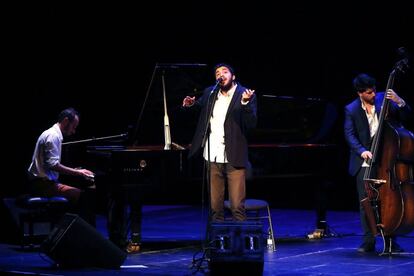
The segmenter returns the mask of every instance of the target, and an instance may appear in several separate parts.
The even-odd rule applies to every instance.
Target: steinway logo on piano
[[[140,166],[134,167],[125,167],[123,168],[123,172],[140,172],[144,170],[146,168],[147,164],[146,160],[140,160],[139,165]]]

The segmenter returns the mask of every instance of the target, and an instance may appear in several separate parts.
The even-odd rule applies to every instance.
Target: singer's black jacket
[[[254,94],[246,105],[241,105],[241,97],[246,88],[238,84],[237,86],[226,114],[226,118],[224,124],[226,158],[233,167],[246,167],[248,164],[248,145],[246,135],[248,131],[256,126],[257,120],[257,104],[256,97]],[[201,109],[197,127],[192,142],[189,157],[192,157],[199,153],[202,153],[201,148],[204,132],[205,134],[207,111],[213,101],[208,101],[209,97],[212,97],[218,91],[212,91],[214,87],[212,86],[205,89],[202,96],[195,102],[194,107],[200,107]]]

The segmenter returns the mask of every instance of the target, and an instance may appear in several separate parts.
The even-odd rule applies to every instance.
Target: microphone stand
[[[210,142],[209,136],[210,132],[210,119],[212,115],[219,91],[218,89],[221,78],[215,82],[216,83],[211,91],[209,97],[208,95],[206,114],[204,125],[204,130],[203,139],[201,144],[201,148],[204,149],[207,143],[208,151],[207,150],[206,170],[206,182],[208,194],[208,220],[206,234],[206,240],[208,244],[209,233],[208,229],[209,229],[211,221],[211,174],[210,176],[211,170]]]
[[[208,138],[208,133],[210,130],[210,120],[215,104],[216,98],[217,100],[218,91],[217,91],[219,83],[220,83],[221,79],[220,79],[218,80],[217,80],[215,85],[210,93],[207,103],[207,114],[206,118],[204,131],[203,138],[201,145],[201,148],[205,148],[204,147]],[[211,105],[210,103],[210,99],[212,99]],[[211,151],[208,151],[208,155],[209,153]],[[211,157],[209,156],[208,156],[209,158]]]

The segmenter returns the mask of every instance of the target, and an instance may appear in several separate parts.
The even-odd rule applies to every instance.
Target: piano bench
[[[245,208],[246,212],[247,220],[252,220],[267,219],[268,223],[267,239],[267,247],[274,251],[276,250],[275,246],[275,242],[273,229],[270,208],[268,202],[264,200],[254,199],[245,199]],[[231,211],[231,208],[229,200],[224,200],[224,208]],[[265,211],[265,214],[261,216],[260,213],[261,211]]]
[[[33,197],[28,195],[24,195],[16,198],[16,206],[19,207],[18,220],[18,226],[21,233],[21,246],[23,247],[28,246],[33,247],[34,244],[39,244],[47,237],[58,221],[61,218],[68,208],[69,203],[67,199],[63,197]]]

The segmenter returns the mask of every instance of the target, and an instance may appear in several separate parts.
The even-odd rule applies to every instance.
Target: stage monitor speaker
[[[210,244],[210,259],[209,266],[211,275],[224,275],[228,273],[235,275],[262,275],[264,263],[264,239],[263,226],[262,222],[244,221],[242,222],[234,222],[212,223],[210,226],[209,236]]]
[[[64,267],[91,267],[114,268],[119,268],[126,258],[127,254],[110,241],[104,237],[93,227],[77,215],[66,213],[41,246],[41,250],[59,266]]]

